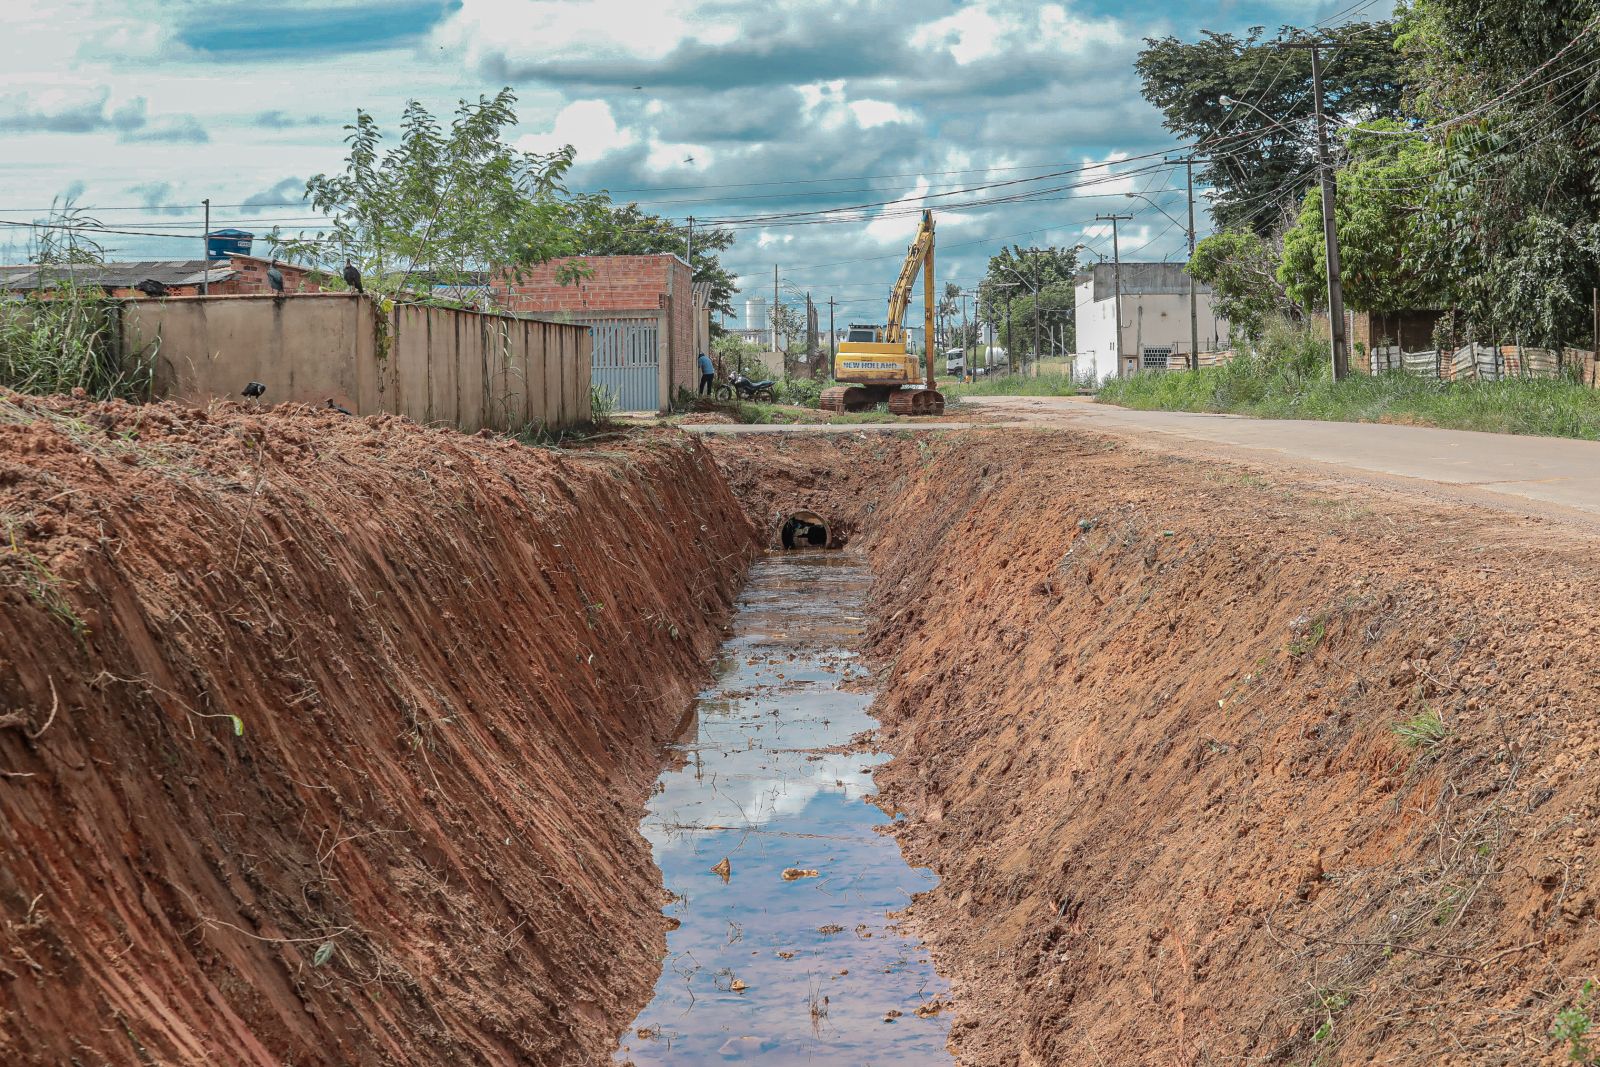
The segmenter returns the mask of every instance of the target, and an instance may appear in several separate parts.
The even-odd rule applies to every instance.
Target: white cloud
[[[638,138],[632,131],[619,127],[609,104],[600,100],[579,100],[567,105],[557,115],[549,132],[528,134],[517,141],[517,147],[524,151],[545,153],[569,144],[576,148],[580,159],[591,160],[636,143]]]
[[[1092,47],[1121,44],[1126,38],[1114,19],[1089,19],[1076,17],[1060,4],[1047,4],[1019,12],[1007,9],[996,0],[979,0],[948,16],[918,28],[910,37],[914,49],[946,49],[958,64],[965,65],[1020,51],[1043,51],[1079,54]]]
[[[851,101],[847,106],[859,126],[865,129],[896,122],[913,122],[917,118],[914,114],[888,101],[869,99]]]

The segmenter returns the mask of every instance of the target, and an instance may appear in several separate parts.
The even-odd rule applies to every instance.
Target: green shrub
[[[71,392],[79,387],[95,398],[147,399],[149,393],[155,348],[153,344],[126,355],[121,351],[120,304],[106,299],[98,288],[84,288],[65,283],[40,291],[19,302],[0,299],[0,384],[20,392],[39,395]]]

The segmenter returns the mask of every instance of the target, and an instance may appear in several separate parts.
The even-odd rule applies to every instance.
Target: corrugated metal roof
[[[692,285],[693,300],[696,307],[702,309],[709,309],[711,305],[712,283],[707,281],[694,281]]]
[[[149,278],[169,286],[200,284],[202,280],[217,283],[232,277],[234,273],[229,267],[209,266],[205,259],[182,260],[115,262],[102,264],[0,266],[0,288],[11,290],[32,290],[68,282],[82,286],[95,286],[107,288],[131,287]]]

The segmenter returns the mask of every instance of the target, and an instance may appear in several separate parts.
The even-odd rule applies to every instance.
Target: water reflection
[[[805,552],[771,556],[754,567],[712,687],[702,695],[694,721],[658,786],[643,827],[672,898],[665,911],[682,925],[668,935],[668,953],[654,998],[623,1040],[618,1062],[647,1065],[734,1062],[889,1065],[950,1062],[944,1047],[948,1020],[936,1010],[946,990],[917,942],[898,933],[888,916],[935,882],[930,872],[907,867],[892,839],[876,832],[889,818],[865,799],[874,792],[869,769],[884,757],[838,751],[856,735],[873,727],[863,673],[849,649],[858,635],[869,574],[856,558],[838,553]]]

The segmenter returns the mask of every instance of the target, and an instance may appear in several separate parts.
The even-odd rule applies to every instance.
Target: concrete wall
[[[374,301],[348,292],[286,297],[221,296],[128,302],[123,313],[123,345],[127,352],[159,339],[154,393],[198,404],[219,396],[236,398],[250,380],[268,387],[262,403],[300,402],[322,406],[330,399],[360,415],[390,412],[420,423],[445,423],[470,433],[483,428],[514,432],[532,424],[560,428],[586,421],[589,415],[590,339],[585,327],[416,305],[398,305],[385,316]]]
[[[1093,281],[1080,281],[1075,288],[1077,311],[1076,368],[1079,375],[1099,383],[1119,373],[1119,363],[1135,360],[1143,347],[1170,347],[1187,355],[1191,346],[1188,294],[1123,292],[1123,326],[1121,339],[1124,352],[1119,353],[1114,314],[1114,296],[1096,300]],[[1210,293],[1199,293],[1197,299],[1199,337],[1202,352],[1227,344],[1229,333],[1227,320],[1216,315]]]

